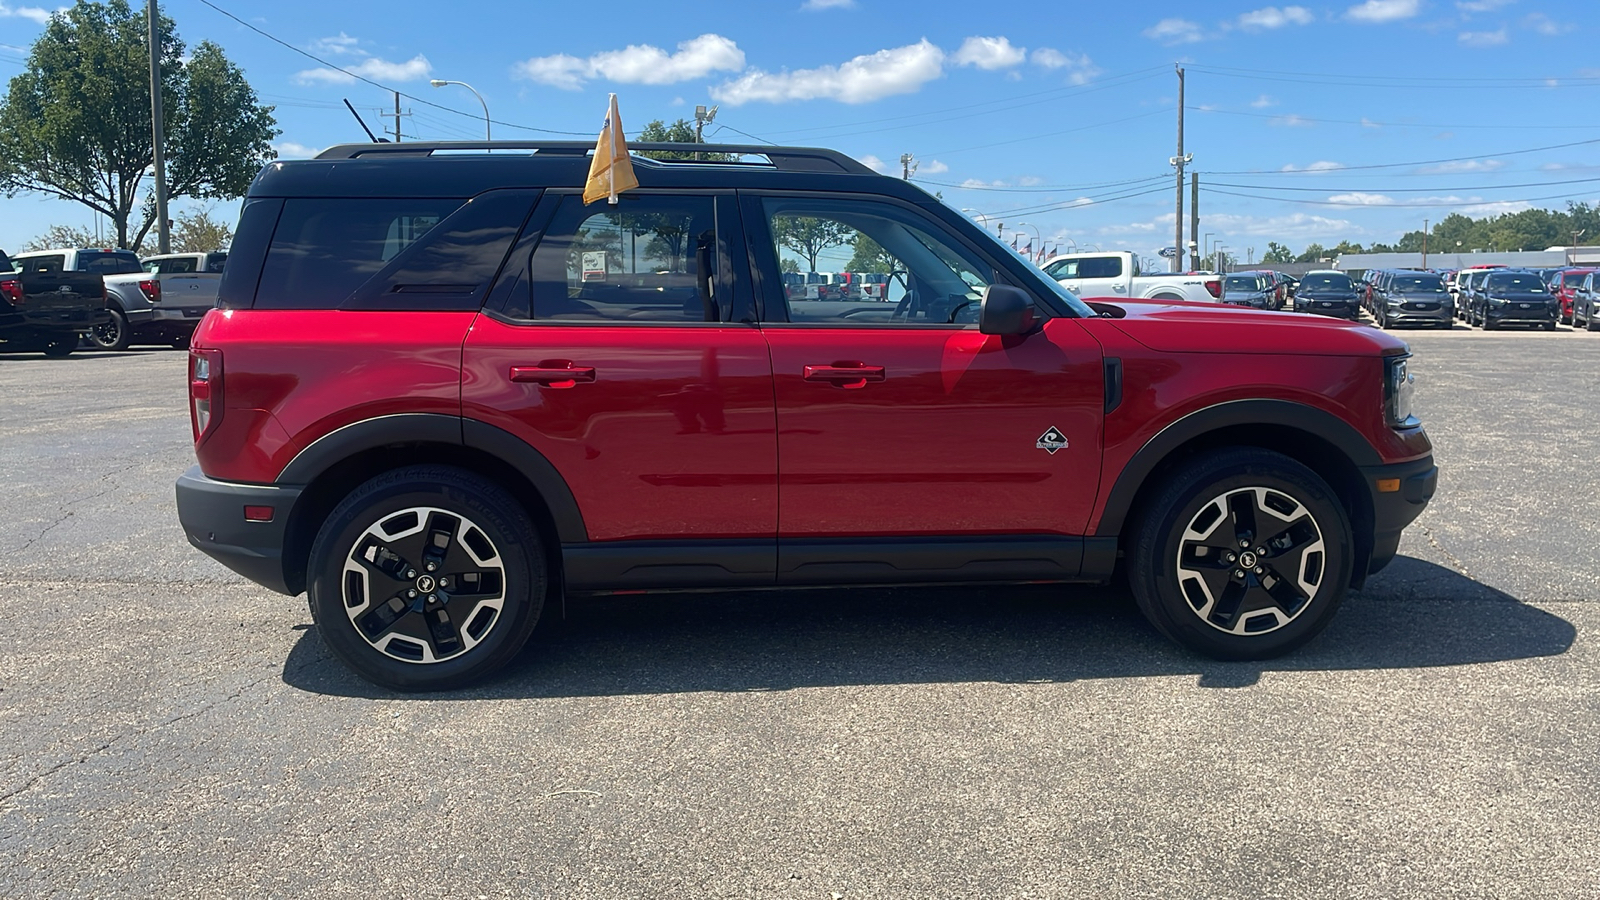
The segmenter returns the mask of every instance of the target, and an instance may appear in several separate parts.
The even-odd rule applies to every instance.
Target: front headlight
[[[1412,407],[1414,388],[1414,377],[1409,372],[1409,354],[1386,358],[1385,400],[1387,420],[1391,427],[1401,428],[1415,426],[1419,422],[1413,415]]]
[[[1506,305],[1507,300],[1503,298],[1488,297],[1489,303],[1493,306],[1498,307]]]

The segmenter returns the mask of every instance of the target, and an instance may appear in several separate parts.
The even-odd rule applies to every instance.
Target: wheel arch
[[[1112,540],[1130,534],[1129,521],[1137,516],[1167,474],[1197,453],[1229,446],[1254,447],[1279,452],[1307,466],[1329,484],[1348,514],[1354,539],[1351,587],[1359,588],[1364,580],[1373,548],[1375,513],[1359,467],[1382,464],[1378,453],[1356,429],[1333,414],[1300,403],[1276,400],[1247,400],[1220,404],[1193,412],[1172,423],[1147,442],[1124,467],[1112,487],[1095,535]]]
[[[283,567],[286,586],[295,594],[305,589],[311,546],[322,523],[344,497],[364,481],[387,470],[422,464],[455,466],[482,476],[501,486],[523,507],[537,527],[554,583],[560,583],[561,544],[586,542],[587,532],[571,490],[547,458],[516,436],[488,423],[441,414],[403,414],[358,421],[323,436],[296,455],[276,480],[280,483],[305,485],[287,524],[283,547]]]

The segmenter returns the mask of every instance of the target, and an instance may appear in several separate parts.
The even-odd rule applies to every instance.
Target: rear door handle
[[[533,383],[552,388],[563,389],[574,387],[577,383],[593,383],[596,379],[596,369],[591,367],[551,364],[547,363],[536,366],[513,366],[510,370],[510,381],[517,383]]]
[[[882,382],[886,380],[885,368],[881,366],[870,366],[858,364],[806,365],[803,371],[803,381],[828,384],[847,389],[861,389],[869,382]]]

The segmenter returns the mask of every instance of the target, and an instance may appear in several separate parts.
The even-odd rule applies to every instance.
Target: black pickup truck
[[[22,260],[15,264],[0,250],[0,351],[41,351],[47,356],[62,357],[72,353],[82,335],[91,328],[109,321],[102,275],[97,273],[66,272],[44,260]]]

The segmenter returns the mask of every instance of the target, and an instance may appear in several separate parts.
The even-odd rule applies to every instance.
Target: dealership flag
[[[583,203],[588,204],[605,197],[613,205],[618,203],[618,194],[638,186],[625,141],[615,93],[610,95],[608,114],[598,139],[583,195]]]

